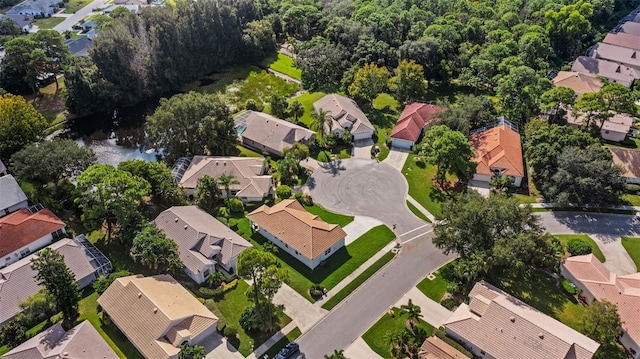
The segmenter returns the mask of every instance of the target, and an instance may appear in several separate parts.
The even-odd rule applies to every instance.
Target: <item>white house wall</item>
[[[31,243],[27,245],[20,248],[13,252],[6,255],[0,259],[0,268],[2,268],[15,262],[16,262],[26,256],[39,250],[40,249],[45,247],[52,243],[53,239],[52,234],[48,234]],[[28,249],[29,253],[23,256],[20,255],[20,252],[27,249]]]
[[[483,182],[487,182],[488,184],[491,180],[493,176],[491,175],[485,174],[475,173],[473,177],[473,180]],[[513,184],[517,187],[520,187],[523,177],[519,176],[512,176],[513,180]]]
[[[27,200],[26,200],[14,205],[7,208],[0,209],[0,217],[2,217],[19,210],[28,206],[28,204]]]
[[[640,345],[639,345],[630,337],[625,332],[623,336],[619,339],[622,345],[627,349],[632,349],[635,353],[632,357],[635,359],[639,359],[640,357]]]
[[[604,130],[606,129],[601,129],[601,136],[603,139],[615,142],[621,142],[625,140],[626,138],[627,133],[623,133],[614,131]]]

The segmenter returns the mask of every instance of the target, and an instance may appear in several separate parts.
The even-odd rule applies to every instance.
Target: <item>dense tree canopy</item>
[[[145,179],[151,185],[151,192],[155,198],[160,203],[167,207],[185,204],[184,192],[178,185],[174,183],[170,168],[164,162],[152,162],[141,160],[131,160],[122,162],[118,164],[118,169],[128,172],[135,176]]]
[[[37,112],[31,104],[27,103],[23,97],[9,94],[0,95],[0,158],[6,159],[26,145],[41,139],[47,126],[47,121],[41,114]]]
[[[162,273],[176,273],[184,266],[179,256],[179,252],[177,244],[171,239],[166,237],[161,230],[152,225],[145,225],[139,233],[135,237],[130,251],[130,255],[133,260],[140,263],[145,266]]]

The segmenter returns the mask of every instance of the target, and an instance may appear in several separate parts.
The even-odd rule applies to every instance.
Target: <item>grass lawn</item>
[[[318,284],[329,290],[340,282],[372,256],[395,238],[393,232],[387,227],[383,225],[372,229],[349,245],[335,252],[327,261],[327,266],[319,266],[313,271],[285,251],[279,251],[277,256],[282,267],[288,270],[289,277],[288,285],[311,302],[316,302],[307,292],[313,284]],[[261,248],[263,243],[269,241],[258,233],[252,233],[248,219],[244,218],[238,221],[238,232],[253,243],[256,247]]]
[[[380,93],[373,101],[373,107],[380,110],[384,109],[388,107],[390,109],[394,111],[401,111],[401,104],[390,95],[385,93]]]
[[[115,271],[127,270],[131,273],[138,274],[142,274],[146,276],[156,275],[157,273],[142,265],[133,261],[129,255],[127,249],[115,240],[107,242],[105,234],[99,231],[93,231],[86,236],[88,240],[92,243],[106,256],[111,260]]]
[[[279,351],[283,348],[290,342],[295,341],[301,334],[300,328],[296,327],[289,333],[273,345],[270,349],[266,351],[263,355],[268,355],[268,358],[274,358]]]
[[[41,29],[51,29],[59,24],[65,20],[65,18],[59,17],[47,17],[49,18],[44,18],[38,19],[33,23],[36,25]]]
[[[261,154],[240,145],[238,145],[235,147],[239,150],[239,154],[236,156],[243,157],[262,157],[262,155]]]
[[[567,243],[572,239],[576,238],[581,239],[590,245],[592,249],[592,253],[603,263],[607,260],[604,255],[598,246],[595,241],[588,236],[584,234],[569,234],[565,235],[553,235],[559,239],[566,249]]]
[[[5,345],[6,346],[1,346],[0,349],[0,355],[3,355],[10,351],[9,347]]]
[[[99,296],[96,292],[92,292],[83,298],[79,303],[79,308],[80,316],[78,321],[89,320],[94,327],[120,358],[144,358],[135,347],[129,341],[123,333],[113,324],[106,325],[101,322],[97,309],[98,305],[97,300]]]
[[[623,201],[628,203],[628,205],[635,206],[640,206],[640,195],[627,194],[623,194],[622,199]]]
[[[277,57],[270,57],[264,60],[263,64],[273,70],[284,74],[298,80],[301,80],[301,69],[294,67],[294,59],[278,52]]]
[[[294,101],[299,101],[303,106],[305,110],[303,116],[299,118],[299,121],[303,123],[308,127],[311,127],[311,124],[313,121],[311,114],[313,110],[313,103],[321,98],[326,95],[324,92],[307,92],[288,101],[290,103]]]
[[[535,196],[519,194],[515,194],[515,196],[520,204],[533,204],[537,203],[537,198],[540,198],[536,196]]]
[[[205,305],[215,314],[226,321],[227,325],[235,327],[238,331],[239,341],[233,344],[243,356],[247,356],[256,348],[273,335],[273,333],[260,335],[261,334],[248,334],[240,327],[239,322],[240,317],[245,308],[252,305],[246,295],[249,286],[246,282],[241,280],[236,288],[226,293],[222,299],[215,301],[209,300],[205,301]],[[287,325],[291,320],[288,316],[283,315],[280,320],[279,324],[281,328]]]
[[[424,166],[419,166],[414,159],[417,155],[409,154],[402,171],[408,182],[409,186],[409,195],[419,202],[424,208],[437,218],[442,217],[441,204],[429,198],[433,188],[433,181],[436,171],[436,167],[429,165]]]
[[[334,224],[338,224],[339,226],[343,227],[350,223],[354,220],[354,216],[343,215],[331,212],[323,208],[316,204],[312,206],[304,206],[307,211],[313,214],[317,215],[323,220],[328,223]]]
[[[416,287],[422,292],[429,298],[439,303],[446,292],[447,285],[447,281],[443,279],[441,275],[437,272],[433,275],[435,275],[435,279],[432,280],[428,278],[423,279]]]
[[[395,254],[391,252],[388,252],[380,258],[337,293],[328,300],[321,307],[326,310],[330,310],[338,304],[362,284],[370,277],[386,264],[394,258]]]
[[[394,314],[393,316],[387,313],[370,328],[362,337],[372,350],[384,358],[391,358],[389,351],[389,344],[386,338],[386,334],[400,331],[406,328],[406,317],[399,308],[392,308]],[[434,329],[431,325],[421,320],[420,321],[417,326],[424,328],[428,336],[432,334]]]
[[[550,276],[541,272],[531,270],[522,274],[514,272],[507,273],[503,272],[497,272],[487,281],[548,315],[577,330],[579,328],[580,320],[585,314],[586,308],[572,298],[566,297],[556,285],[556,281]]]
[[[65,9],[62,13],[69,14],[73,14],[75,13],[92,2],[92,0],[70,0],[69,2],[65,4]]]
[[[634,262],[636,266],[637,270],[640,269],[640,238],[626,237],[622,237],[622,244]]]
[[[377,135],[377,140],[374,146],[379,146],[380,150],[377,157],[379,161],[384,161],[388,155],[390,151],[390,149],[387,144],[387,140],[390,139],[391,129],[378,127],[376,125]]]
[[[431,223],[431,221],[417,208],[410,202],[408,201],[406,201],[406,203],[410,211],[419,218],[429,223]]]

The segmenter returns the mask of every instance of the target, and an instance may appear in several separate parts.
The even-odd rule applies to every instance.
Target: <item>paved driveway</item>
[[[556,234],[566,234],[583,233],[588,235],[595,240],[605,256],[606,260],[605,265],[608,269],[620,275],[625,274],[634,273],[638,270],[621,243],[621,236],[640,236],[640,224],[631,215],[596,213],[562,212],[543,212],[537,213],[541,218],[543,224],[549,233]]]
[[[413,215],[407,207],[405,198],[408,191],[407,182],[400,172],[385,164],[363,159],[348,159],[330,163],[316,170],[309,179],[307,185],[314,200],[325,208],[338,213],[367,216],[378,219],[392,228],[396,225],[396,233],[401,234],[426,225],[423,221]]]
[[[353,148],[353,157],[358,158],[367,159],[371,160],[371,150],[374,143],[372,139],[367,139],[365,140],[359,140],[355,141]]]
[[[389,153],[387,158],[382,162],[389,165],[396,169],[396,170],[401,171],[410,153],[410,150],[392,148]]]
[[[343,229],[347,235],[345,239],[345,246],[352,243],[361,236],[373,228],[383,224],[380,220],[371,217],[363,216],[355,216],[354,221],[350,223],[343,227]]]

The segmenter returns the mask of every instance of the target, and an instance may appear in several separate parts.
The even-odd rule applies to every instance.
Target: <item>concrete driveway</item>
[[[309,179],[307,184],[314,201],[331,211],[344,214],[368,216],[380,220],[391,228],[395,228],[396,233],[401,234],[426,225],[423,221],[413,215],[407,207],[405,198],[408,191],[408,185],[402,174],[392,167],[385,164],[368,160],[351,158],[344,160],[332,162],[317,169]]]
[[[198,344],[203,346],[207,352],[206,359],[244,359],[243,355],[238,352],[227,340],[218,333],[214,333],[208,337]]]
[[[389,153],[387,158],[382,162],[389,165],[399,171],[401,171],[410,153],[410,150],[392,148]]]
[[[345,239],[345,246],[352,243],[361,236],[373,228],[383,224],[385,224],[379,220],[371,217],[363,216],[355,216],[354,221],[346,225],[343,229],[347,235]]]
[[[537,214],[542,218],[542,223],[549,233],[556,234],[566,234],[583,233],[589,235],[599,246],[606,258],[605,266],[610,270],[620,275],[638,272],[638,270],[621,243],[621,236],[640,236],[640,225],[632,215],[597,213],[563,212],[542,212]]]
[[[373,139],[366,139],[364,140],[358,140],[354,142],[353,151],[353,157],[358,158],[367,159],[371,160],[371,150],[374,144]]]

